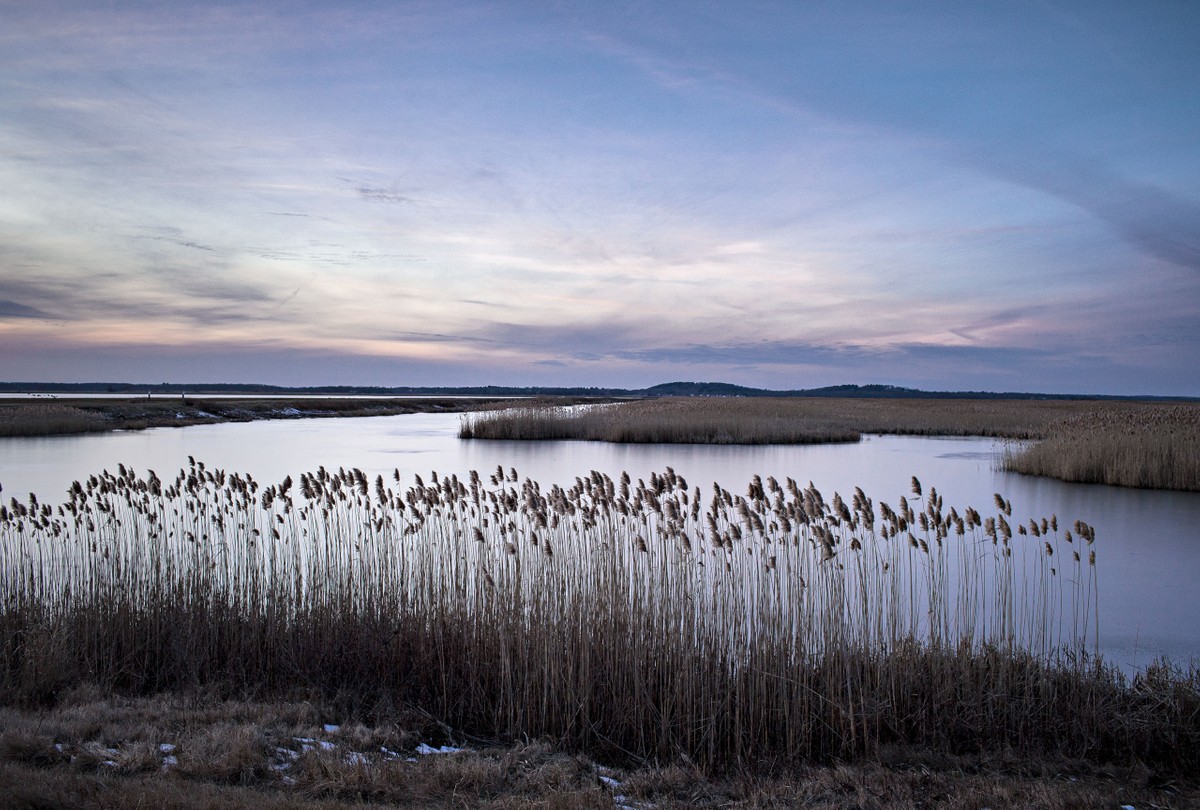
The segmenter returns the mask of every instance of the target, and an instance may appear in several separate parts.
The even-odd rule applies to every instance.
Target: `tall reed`
[[[1097,756],[1146,756],[1158,733],[1174,722],[1172,758],[1194,759],[1200,746],[1195,720],[1169,721],[1154,707],[1137,704],[1121,677],[1093,658],[1097,630],[1094,536],[1085,523],[1060,533],[1056,518],[1019,525],[1000,495],[995,516],[944,507],[940,494],[917,483],[891,507],[856,489],[848,502],[792,480],[753,479],[743,495],[713,485],[707,495],[669,468],[644,480],[590,473],[549,489],[502,468],[489,475],[417,477],[410,487],[347,469],[319,471],[269,486],[194,462],[169,482],[124,468],[74,483],[63,505],[15,502],[0,508],[0,689],[9,700],[44,701],[82,681],[130,693],[217,687],[252,696],[309,693],[338,697],[365,709],[412,704],[469,733],[501,738],[543,735],[604,756],[691,760],[707,770],[749,765],[763,757],[854,757],[895,741],[957,750],[1012,747]]]

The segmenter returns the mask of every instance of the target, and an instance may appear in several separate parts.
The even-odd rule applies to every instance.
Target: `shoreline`
[[[1200,492],[1200,404],[1167,404],[1154,402],[961,400],[702,397],[631,399],[606,396],[480,397],[475,395],[428,397],[298,395],[293,397],[210,394],[176,398],[135,397],[57,398],[38,395],[22,398],[0,398],[0,437],[39,437],[262,420],[386,416],[420,413],[463,413],[504,411],[463,421],[459,438],[482,440],[585,440],[621,443],[736,444],[820,444],[858,441],[862,434],[990,437],[1028,442],[1018,451],[1005,453],[1002,466],[1006,471],[1077,483],[1092,483],[1166,491]],[[562,408],[575,405],[625,403],[619,415],[614,412],[563,415]]]
[[[570,405],[610,400],[584,397],[573,397],[514,400],[508,397],[325,397],[264,395],[260,397],[228,396],[217,394],[175,397],[135,397],[57,398],[38,396],[0,400],[0,437],[44,437],[145,429],[157,427],[184,427],[196,425],[288,419],[388,416],[422,413],[462,413],[501,406],[541,404]]]

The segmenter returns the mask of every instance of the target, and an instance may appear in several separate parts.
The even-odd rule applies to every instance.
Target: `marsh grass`
[[[862,433],[945,436],[985,436],[1026,441],[1005,451],[1003,469],[1075,482],[1200,492],[1200,404],[1058,400],[876,399],[695,397],[647,400],[588,409],[574,409],[550,406],[518,407],[463,416],[459,437],[477,439],[544,440],[574,439],[619,442],[655,442],[731,444],[792,444],[857,441]]]
[[[1048,476],[1066,481],[1171,490],[1200,491],[1200,407],[1188,405],[1163,405],[1159,406],[1114,406],[1082,412],[1058,424],[1045,440],[1008,451],[1002,461],[1006,470],[1028,474]]]
[[[859,441],[860,436],[856,430],[829,421],[819,424],[807,423],[796,418],[794,402],[784,399],[752,399],[738,400],[702,398],[643,400],[624,404],[573,408],[557,406],[516,407],[482,414],[468,414],[462,418],[460,438],[527,440],[572,439],[638,443],[758,444],[781,443],[796,444]]]
[[[1064,401],[944,400],[835,398],[815,397],[689,397],[651,399],[594,408],[573,409],[551,406],[518,407],[464,416],[460,431],[461,438],[500,439],[571,439],[630,442],[749,444],[857,441],[862,433],[933,435],[974,435],[1021,439],[1042,438],[1052,426],[1069,417],[1078,406]]]
[[[0,436],[36,436],[74,434],[107,430],[109,426],[103,416],[88,410],[62,404],[38,403],[0,407]]]
[[[314,696],[362,713],[412,706],[464,733],[500,740],[547,738],[568,749],[622,762],[690,762],[707,773],[755,766],[766,754],[778,761],[854,759],[895,743],[958,752],[1016,749],[1193,769],[1200,761],[1196,674],[1161,670],[1132,684],[1094,658],[1097,631],[1094,535],[1085,523],[1060,528],[1056,517],[1021,523],[999,495],[994,516],[945,508],[938,493],[917,483],[891,507],[856,490],[849,502],[792,481],[753,478],[742,496],[714,486],[707,496],[669,469],[644,481],[590,474],[547,490],[511,471],[420,479],[407,487],[353,470],[325,471],[270,486],[194,463],[169,482],[123,468],[75,483],[63,505],[15,502],[0,509],[0,694],[7,703],[51,704],[83,682],[117,695],[216,689],[239,696]]]
[[[506,401],[453,398],[380,398],[315,399],[299,397],[295,399],[234,399],[186,397],[153,399],[131,397],[116,399],[73,399],[69,402],[48,402],[44,399],[0,400],[0,436],[44,436],[120,430],[138,430],[153,427],[180,427],[199,424],[279,419],[382,416],[426,412],[459,412],[486,404],[501,408]]]

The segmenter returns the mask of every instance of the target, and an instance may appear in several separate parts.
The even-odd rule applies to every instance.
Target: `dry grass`
[[[762,444],[775,443],[802,444],[859,440],[859,434],[855,430],[827,422],[818,424],[797,419],[795,401],[784,399],[747,399],[741,400],[698,398],[643,400],[624,404],[575,409],[553,406],[511,408],[492,413],[464,416],[460,432],[460,438],[538,440],[572,439],[645,443]]]
[[[460,433],[461,438],[502,439],[572,439],[629,442],[749,444],[857,441],[861,433],[948,435],[977,435],[1027,439],[1043,437],[1050,427],[1069,417],[1079,406],[1067,401],[908,399],[882,399],[689,397],[654,399],[588,409],[570,409],[552,406],[520,408],[464,417]]]
[[[1056,425],[1046,440],[1005,454],[1004,468],[1011,471],[1051,477],[1074,482],[1173,490],[1200,491],[1200,405],[1127,405],[1122,403],[1083,411]]]
[[[102,415],[88,410],[61,404],[37,403],[26,404],[0,405],[0,436],[38,436],[72,434],[101,431],[109,429],[107,422]]]
[[[68,402],[47,402],[44,398],[0,400],[0,436],[40,436],[121,430],[137,430],[152,427],[181,427],[190,425],[277,419],[382,416],[426,412],[459,412],[487,405],[502,408],[507,401],[452,398],[421,399],[381,398],[320,399],[308,398],[286,399],[210,399],[198,398],[152,399],[131,397],[127,399],[73,399]]]
[[[903,747],[885,747],[875,762],[826,765],[764,761],[763,767],[716,778],[683,763],[613,769],[581,755],[567,755],[544,743],[497,745],[478,742],[456,754],[418,755],[417,745],[443,730],[420,715],[398,713],[365,724],[348,722],[334,706],[309,703],[248,703],[165,696],[113,701],[78,692],[47,711],[0,709],[0,792],[7,808],[210,808],[298,808],[302,810],[387,807],[540,808],[658,808],[803,806],[829,808],[1006,807],[1072,808],[1089,806],[1185,807],[1200,798],[1195,781],[1168,779],[1143,767],[1099,766],[1075,759],[1040,759],[1009,753],[988,756],[940,754]]]
[[[856,491],[849,503],[795,483],[753,479],[743,497],[715,487],[708,499],[669,469],[645,482],[591,474],[568,488],[543,489],[512,471],[464,480],[436,477],[399,490],[354,470],[326,471],[271,487],[194,464],[169,483],[123,469],[76,484],[62,506],[16,503],[0,509],[0,694],[8,703],[52,704],[82,682],[119,695],[219,689],[223,694],[331,699],[352,715],[414,707],[463,732],[499,740],[547,738],[566,749],[624,762],[689,760],[708,773],[753,766],[767,752],[783,761],[865,758],[894,743],[958,752],[1016,749],[1185,770],[1200,763],[1200,673],[1158,669],[1132,684],[1088,656],[1097,633],[1092,532],[1084,523],[1067,532],[1054,517],[1024,524],[998,495],[995,516],[945,508],[935,490],[914,489],[893,508]],[[239,781],[238,757],[226,778]]]
[[[1037,441],[1005,455],[1005,469],[1077,482],[1192,491],[1200,491],[1200,404],[1056,400],[878,399],[783,398],[694,398],[648,400],[584,410],[556,407],[518,408],[465,416],[459,433],[462,438],[493,439],[576,439],[629,442],[745,444],[856,441],[861,433],[978,436]]]

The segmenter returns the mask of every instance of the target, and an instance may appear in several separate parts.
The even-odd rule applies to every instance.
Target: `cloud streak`
[[[1130,179],[1099,160],[1073,155],[1054,154],[1047,148],[1032,154],[1010,155],[999,149],[985,151],[972,150],[970,159],[977,165],[1005,178],[1061,199],[1086,211],[1107,223],[1125,240],[1150,255],[1189,270],[1200,271],[1200,199],[1191,199],[1151,184]]]
[[[49,318],[50,316],[38,309],[14,301],[8,300],[0,299],[0,318]]]

